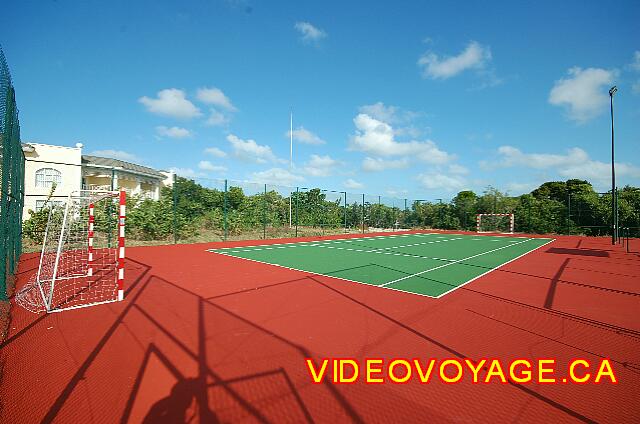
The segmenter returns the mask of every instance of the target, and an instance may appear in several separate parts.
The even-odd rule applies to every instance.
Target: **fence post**
[[[376,227],[378,228],[380,227],[381,219],[381,214],[382,216],[381,209],[381,197],[379,194],[378,199],[378,206],[376,216]]]
[[[11,106],[10,95],[10,91],[6,101],[7,110],[5,114],[4,120],[7,125],[2,138],[2,147],[4,154],[2,158],[2,176],[0,186],[2,193],[0,197],[0,220],[3,224],[0,229],[0,300],[6,300],[7,298],[7,256],[7,245],[6,241],[9,230],[4,223],[8,222],[9,218],[7,214],[8,196],[5,196],[5,192],[8,191],[8,177],[10,174],[8,171],[11,165],[11,155],[9,149],[11,140],[10,133],[8,134],[12,127],[11,123],[12,115],[10,115]]]
[[[9,245],[8,240],[10,233],[10,217],[8,209],[10,199],[8,195],[10,182],[8,177],[11,173],[12,157],[11,144],[14,138],[12,133],[14,129],[14,93],[12,87],[8,87],[6,101],[5,117],[0,117],[4,123],[4,132],[2,135],[2,149],[3,153],[2,162],[2,176],[0,186],[1,190],[0,221],[2,229],[0,231],[0,300],[7,300],[7,267],[8,251]],[[0,59],[4,58],[0,49]]]
[[[173,175],[173,185],[172,189],[173,199],[173,206],[172,204],[173,210],[173,228],[174,244],[177,244],[177,189],[178,191],[177,182],[177,175],[175,172]]]
[[[345,193],[344,204],[344,232],[347,233],[347,193],[345,190],[344,195]]]
[[[299,187],[296,187],[296,202],[295,209],[296,207],[295,214],[295,236],[297,239],[298,235],[298,220],[299,200]]]
[[[0,135],[0,147],[2,154],[0,154],[0,219],[0,300],[7,300],[7,278],[14,274],[20,257],[22,242],[22,211],[24,203],[24,156],[20,140],[20,129],[14,89],[3,51],[0,46],[0,99],[4,99],[4,104],[0,106],[0,110],[4,112],[0,117],[0,127],[2,131]]]
[[[25,157],[21,147],[21,145],[19,150],[21,159],[18,179],[19,193],[18,215],[19,231],[19,236],[17,240],[16,252],[19,260],[22,250],[22,223],[24,204],[24,179]]]
[[[11,230],[10,246],[11,252],[9,270],[11,274],[14,274],[19,258],[17,255],[16,242],[20,236],[21,221],[18,221],[18,214],[19,202],[16,196],[16,190],[18,187],[18,158],[21,151],[21,147],[20,143],[13,143],[13,151],[12,156],[13,162],[11,190],[9,202],[10,206],[9,212],[11,216]]]
[[[224,237],[224,241],[226,241],[228,236],[227,211],[227,202],[228,182],[226,178],[224,181],[224,187],[223,208],[223,219]]]
[[[320,224],[321,228],[321,232],[322,236],[324,236],[326,221],[326,213],[327,215],[326,208],[326,202],[322,197],[322,190],[320,190],[319,199],[322,203],[322,212]]]
[[[404,219],[403,226],[406,227],[407,227],[407,200],[405,197],[404,202]]]
[[[568,203],[567,208],[568,206],[567,219],[567,233],[570,234],[571,232],[571,194],[572,193],[568,192],[567,199],[568,199]]]
[[[392,206],[392,209],[394,214],[393,219],[393,223],[392,225],[395,230],[399,229],[398,212],[399,208],[396,208],[395,205],[395,198],[394,198]]]
[[[267,184],[265,184],[264,187],[263,209],[263,239],[266,239],[266,216],[267,196]]]
[[[363,192],[362,199],[362,232],[364,235],[365,231],[365,195]]]

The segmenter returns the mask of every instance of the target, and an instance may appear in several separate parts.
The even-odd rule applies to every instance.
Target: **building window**
[[[35,174],[35,186],[37,187],[50,188],[54,182],[58,186],[60,185],[62,180],[60,171],[50,168],[42,168],[37,170]]]
[[[44,200],[36,200],[35,211],[38,212],[42,210],[45,206],[48,207],[58,207],[63,206],[63,202],[61,201],[54,201],[48,200],[50,201]]]

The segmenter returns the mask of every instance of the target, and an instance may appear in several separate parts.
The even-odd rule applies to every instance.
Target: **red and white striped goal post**
[[[118,301],[122,301],[124,298],[124,271],[125,249],[125,229],[126,207],[126,194],[124,190],[121,190],[119,196],[119,208],[118,231],[118,280],[117,284],[118,294]]]
[[[483,213],[481,214],[477,214],[476,217],[476,232],[482,232],[480,229],[482,216],[505,216],[510,218],[510,222],[509,233],[514,233],[514,225],[515,221],[513,213]]]
[[[117,285],[118,301],[124,300],[124,271],[125,249],[125,230],[126,208],[126,193],[123,189],[118,192],[119,197],[118,220],[118,236],[117,259]],[[94,242],[95,208],[94,203],[89,203],[88,233],[88,263],[87,276],[91,277],[93,274],[94,248],[93,250]]]

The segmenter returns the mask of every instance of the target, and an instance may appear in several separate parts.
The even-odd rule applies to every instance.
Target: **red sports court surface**
[[[60,422],[64,423],[121,422],[452,422],[640,422],[640,254],[627,253],[604,238],[557,237],[554,241],[437,299],[399,292],[211,253],[206,250],[256,242],[128,248],[125,302],[55,314],[35,315],[14,306],[9,335],[1,345],[2,370],[0,423]],[[459,358],[499,358],[506,361],[518,358],[556,358],[558,370],[573,358],[610,359],[619,382],[596,384],[472,384],[469,380],[456,384],[410,382],[406,384],[313,384],[304,363],[307,356],[317,361],[324,357],[381,358]],[[18,288],[37,267],[37,255],[24,255],[20,264]]]

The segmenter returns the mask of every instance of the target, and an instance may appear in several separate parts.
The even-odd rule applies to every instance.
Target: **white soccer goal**
[[[510,234],[514,232],[514,214],[500,214],[485,213],[481,214],[477,214],[476,224],[478,225],[476,229],[478,233],[485,232]]]
[[[33,312],[55,312],[123,300],[124,256],[125,192],[99,191],[82,190],[71,193],[63,206],[50,205],[49,215],[43,241],[38,270],[29,281],[15,296],[17,303]]]

